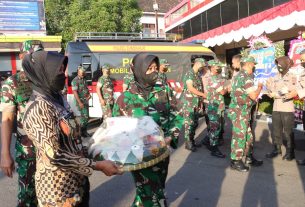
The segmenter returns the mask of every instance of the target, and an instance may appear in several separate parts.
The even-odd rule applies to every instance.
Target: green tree
[[[140,32],[141,28],[140,19],[142,15],[142,11],[140,9],[136,0],[64,0],[46,0],[46,13],[48,34],[61,34],[63,37],[63,43],[64,45],[69,41],[73,40],[74,34],[77,32]]]
[[[46,18],[47,34],[50,35],[60,35],[62,34],[65,17],[68,15],[68,8],[69,6],[72,2],[72,0],[45,0],[45,10]]]

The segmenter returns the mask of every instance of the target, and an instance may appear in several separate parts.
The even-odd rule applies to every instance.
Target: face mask
[[[146,74],[145,77],[145,81],[149,86],[153,86],[155,85],[158,78],[158,72],[154,71],[156,72],[149,73],[151,74]]]
[[[59,74],[59,76],[58,74],[52,82],[52,87],[54,91],[58,92],[64,89],[65,83],[65,78],[66,80],[65,74]]]
[[[301,66],[305,68],[305,62],[303,62],[302,61]]]

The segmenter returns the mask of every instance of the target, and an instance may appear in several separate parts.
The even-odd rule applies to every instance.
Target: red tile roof
[[[157,2],[159,6],[159,12],[164,13],[168,12],[169,10],[173,8],[183,0],[157,0]],[[155,0],[138,0],[138,4],[140,8],[143,12],[154,12],[153,7],[153,3],[154,5]]]

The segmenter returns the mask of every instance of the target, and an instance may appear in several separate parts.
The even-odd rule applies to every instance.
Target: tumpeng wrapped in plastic
[[[111,160],[122,166],[122,171],[133,171],[149,167],[159,162],[168,157],[170,152],[165,142],[162,129],[154,122],[152,118],[148,116],[141,117],[143,118],[121,117],[115,117],[107,118],[105,122],[97,130],[89,141],[89,155],[93,157],[96,160]]]

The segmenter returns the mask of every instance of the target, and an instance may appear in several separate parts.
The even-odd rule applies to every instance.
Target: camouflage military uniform
[[[89,107],[87,99],[90,95],[85,78],[81,79],[77,76],[71,81],[72,89],[73,91],[77,91],[78,94],[81,101],[84,105],[83,109],[80,108],[78,103],[75,98],[75,103],[78,108],[81,114],[80,119],[80,123],[82,128],[86,128],[88,123],[89,117]]]
[[[123,82],[127,87],[126,91],[127,90],[130,88],[130,84],[134,82],[134,77],[133,73],[129,73],[125,75],[123,79]]]
[[[156,86],[153,91],[149,94],[146,100],[137,89],[134,84],[132,84],[130,90],[126,91],[119,97],[114,105],[113,112],[113,116],[127,116],[140,117],[146,115],[151,116],[158,125],[162,127],[166,137],[170,136],[172,139],[171,145],[173,148],[177,148],[178,137],[180,132],[180,128],[182,127],[183,119],[178,113],[172,110],[168,95],[170,92],[168,86]],[[132,206],[142,207],[165,206],[166,202],[164,194],[165,183],[168,171],[169,158],[166,159],[151,167],[131,172],[136,186],[136,196]]]
[[[251,156],[252,152],[253,144],[253,137],[252,132],[250,126],[250,114],[251,108],[254,103],[254,101],[247,95],[254,90],[254,86],[253,75],[249,74],[245,71],[241,70],[238,76],[236,76],[232,83],[231,96],[231,102],[229,108],[229,117],[232,121],[233,125],[232,133],[231,150],[231,160],[241,160],[243,156]]]
[[[32,89],[31,84],[27,79],[23,71],[16,74],[10,77],[3,83],[2,88],[1,107],[3,112],[17,112],[17,136],[15,148],[16,150],[16,158],[18,178],[18,206],[23,206],[32,207],[37,205],[37,202],[35,190],[34,176],[36,169],[36,157],[35,148],[31,140],[27,136],[23,129],[22,121],[26,105],[32,93]]]
[[[209,102],[207,108],[207,112],[209,120],[209,129],[208,134],[211,147],[220,144],[218,143],[221,131],[221,116],[222,118],[224,113],[225,107],[224,100],[224,96],[218,93],[224,89],[224,85],[225,81],[220,75],[211,75],[209,78],[207,86],[207,99]]]
[[[182,100],[183,104],[183,106],[182,110],[184,118],[185,134],[185,140],[188,141],[194,142],[195,131],[198,125],[199,114],[198,113],[199,107],[201,102],[203,101],[202,98],[195,95],[189,91],[188,91],[186,83],[189,79],[193,81],[193,86],[196,90],[201,91],[203,91],[202,81],[198,75],[194,73],[192,69],[186,73],[183,80],[184,88]]]
[[[167,77],[165,73],[163,73],[159,72],[158,75],[157,83],[162,83],[160,84],[166,85],[167,83]]]
[[[112,110],[114,102],[113,95],[113,84],[110,78],[111,77],[101,76],[98,81],[98,84],[97,84],[100,88],[102,96],[106,103],[106,105],[102,107],[103,114],[103,118],[104,120],[109,117],[112,117]]]

